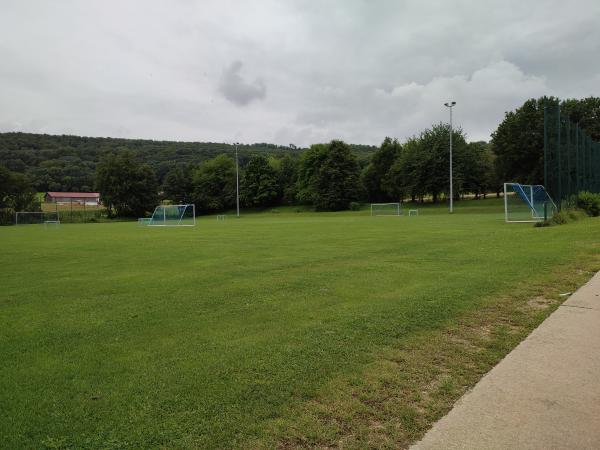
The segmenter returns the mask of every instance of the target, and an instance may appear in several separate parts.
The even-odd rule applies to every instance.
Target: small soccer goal
[[[408,216],[418,216],[419,214],[419,213],[418,209],[410,209],[408,212]]]
[[[156,207],[151,218],[147,223],[148,226],[196,226],[195,211],[195,204],[182,204],[180,205],[160,205]]]
[[[504,193],[505,221],[510,223],[527,222],[536,222],[552,217],[557,210],[557,206],[547,192],[543,185],[525,185],[517,183],[504,183]]]
[[[371,216],[398,216],[402,215],[401,204],[399,203],[372,203],[370,206],[370,210]]]
[[[46,225],[58,226],[60,223],[59,212],[38,212],[20,211],[15,213],[15,225],[39,224]]]

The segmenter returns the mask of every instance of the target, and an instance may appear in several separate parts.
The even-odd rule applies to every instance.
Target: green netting
[[[549,194],[559,205],[581,191],[600,192],[600,143],[593,141],[589,135],[577,124],[573,123],[566,114],[561,114],[559,102],[547,102],[544,109],[544,184]]]

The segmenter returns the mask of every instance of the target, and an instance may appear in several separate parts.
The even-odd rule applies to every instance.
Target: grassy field
[[[0,359],[0,448],[186,448],[399,447],[416,438],[486,371],[558,304],[560,289],[573,289],[599,267],[600,219],[588,219],[561,227],[535,228],[530,225],[503,223],[501,202],[494,200],[457,202],[455,215],[448,215],[443,207],[420,207],[420,217],[368,217],[366,212],[298,213],[285,209],[218,221],[213,217],[201,217],[196,228],[150,228],[131,223],[97,224],[64,224],[55,229],[32,225],[0,228]]]

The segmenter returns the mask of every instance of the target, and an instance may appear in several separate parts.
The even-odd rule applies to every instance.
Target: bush
[[[0,209],[0,225],[14,225],[15,221],[15,215],[14,210],[10,209]]]
[[[600,194],[595,194],[590,192],[584,191],[580,191],[577,197],[577,206],[587,213],[589,215],[595,217],[600,215]]]
[[[357,202],[351,202],[349,206],[349,209],[353,211],[359,211],[361,208],[361,204]]]
[[[577,221],[585,217],[586,217],[585,213],[575,209],[564,209],[554,214],[549,220],[538,222],[534,225],[537,227],[544,227],[556,225],[561,225]]]

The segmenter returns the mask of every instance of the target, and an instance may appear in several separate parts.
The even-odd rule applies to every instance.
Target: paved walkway
[[[469,392],[462,397],[450,412],[437,423],[413,449],[600,449],[600,272],[574,294],[495,367]]]

